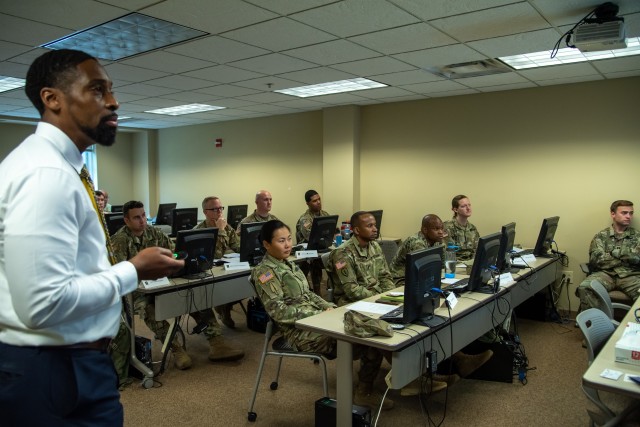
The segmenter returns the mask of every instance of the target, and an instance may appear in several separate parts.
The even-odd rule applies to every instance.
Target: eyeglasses
[[[223,207],[213,208],[209,208],[203,209],[206,211],[210,211],[221,212],[225,210],[224,205]]]

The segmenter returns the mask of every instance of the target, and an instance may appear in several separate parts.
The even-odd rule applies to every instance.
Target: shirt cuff
[[[120,280],[122,284],[122,296],[132,292],[137,289],[138,285],[138,277],[137,272],[133,264],[129,261],[126,261],[115,264],[112,269]]]

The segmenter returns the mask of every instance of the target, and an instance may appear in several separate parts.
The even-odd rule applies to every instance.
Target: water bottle
[[[341,232],[344,241],[349,240],[349,239],[351,236],[350,224],[348,223],[346,223],[342,229]]]
[[[454,278],[456,269],[457,262],[456,251],[455,252],[456,246],[448,246],[444,253],[445,267],[445,278]]]

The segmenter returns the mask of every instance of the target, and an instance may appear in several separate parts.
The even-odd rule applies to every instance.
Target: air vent
[[[486,60],[474,61],[470,62],[453,64],[439,67],[428,68],[427,71],[444,78],[449,79],[457,79],[471,77],[483,76],[510,72],[513,70],[501,62],[494,59],[488,59]]]

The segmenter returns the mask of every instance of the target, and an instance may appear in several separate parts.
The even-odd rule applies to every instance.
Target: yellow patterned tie
[[[103,213],[98,207],[95,197],[95,191],[94,186],[89,173],[85,165],[82,169],[80,175],[81,180],[86,190],[89,195],[92,202],[93,207],[97,214],[104,232],[106,241],[106,246],[108,254],[109,260],[113,266],[116,263],[111,244],[110,238],[106,224],[106,221]]]

